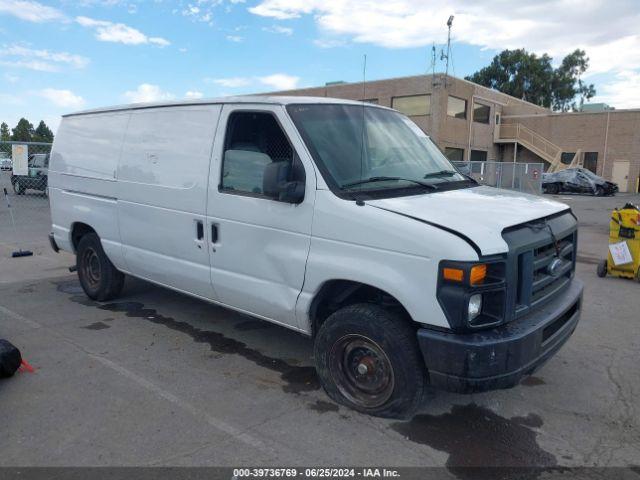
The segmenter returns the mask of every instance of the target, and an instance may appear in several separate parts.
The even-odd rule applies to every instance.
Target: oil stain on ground
[[[339,406],[333,403],[321,400],[316,400],[316,401],[308,405],[308,408],[321,414],[328,412],[336,412],[339,410]]]
[[[506,478],[515,473],[503,467],[517,467],[518,478],[533,479],[544,471],[538,467],[552,467],[558,464],[555,456],[544,450],[537,443],[537,432],[532,429],[542,427],[542,419],[533,413],[525,417],[504,418],[484,407],[473,404],[463,406],[455,405],[450,412],[439,415],[418,415],[410,421],[392,424],[392,428],[410,440],[449,454],[446,465],[449,470],[460,479],[491,478],[495,479]],[[497,467],[498,469],[480,469],[476,467]]]
[[[317,390],[321,387],[314,367],[292,365],[281,359],[267,356],[260,352],[249,347],[243,342],[227,337],[221,333],[213,331],[200,329],[186,322],[176,320],[158,313],[155,309],[147,308],[140,302],[118,302],[102,304],[91,300],[83,295],[73,295],[70,299],[75,302],[83,305],[96,307],[102,310],[113,312],[122,312],[128,317],[141,319],[170,328],[190,336],[195,342],[208,344],[212,352],[220,354],[234,354],[239,355],[257,365],[279,373],[281,378],[286,383],[281,388],[288,393],[296,393]],[[73,286],[61,283],[57,286],[59,290],[67,293],[74,290]]]
[[[544,385],[545,381],[541,378],[534,376],[527,376],[521,383],[521,385],[528,386],[537,386]]]
[[[101,330],[110,328],[110,326],[100,321],[98,321],[91,324],[90,324],[80,328],[82,328],[90,330]]]

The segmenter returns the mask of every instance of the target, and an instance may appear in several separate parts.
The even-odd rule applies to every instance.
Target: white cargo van
[[[313,336],[317,372],[330,398],[363,412],[384,416],[407,416],[418,407],[427,384],[453,391],[469,392],[513,386],[556,352],[568,340],[579,320],[583,286],[575,277],[577,221],[567,206],[539,197],[482,186],[458,172],[415,124],[398,112],[380,106],[326,98],[251,96],[175,103],[133,105],[80,112],[63,117],[51,154],[49,184],[52,219],[51,247],[76,253],[79,280],[88,297],[105,302],[120,295],[125,273]]]

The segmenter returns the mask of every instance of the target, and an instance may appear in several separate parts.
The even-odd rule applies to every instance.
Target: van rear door
[[[118,170],[118,213],[123,252],[127,270],[140,277],[210,299],[215,299],[209,272],[208,231],[205,227],[207,184],[213,142],[221,105],[198,105],[192,106],[144,109],[131,112]]]
[[[311,161],[283,107],[278,105],[224,105],[218,128],[210,174],[207,219],[208,232],[210,236],[211,279],[219,301],[227,305],[297,328],[295,305],[303,284],[307,257],[309,252],[316,179]],[[305,195],[301,203],[294,204],[277,200],[263,191],[263,179],[265,167],[275,161],[291,166],[288,180],[304,181]]]

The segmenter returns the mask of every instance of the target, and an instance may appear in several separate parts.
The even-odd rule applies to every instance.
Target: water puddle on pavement
[[[518,478],[535,479],[543,469],[527,467],[551,467],[557,465],[555,456],[541,448],[537,442],[537,432],[533,429],[543,426],[541,418],[533,414],[523,417],[504,418],[484,407],[473,404],[467,405],[454,405],[450,412],[439,415],[421,414],[406,422],[393,423],[392,428],[410,440],[450,454],[445,466],[455,475],[462,480],[481,478],[488,474],[492,479],[508,478],[514,473],[507,470],[489,469],[484,473],[473,467],[517,467]]]
[[[62,292],[72,294],[70,298],[73,302],[107,311],[124,313],[127,317],[143,319],[150,322],[161,325],[190,336],[195,342],[208,344],[212,352],[223,354],[234,354],[239,355],[257,365],[278,373],[285,384],[281,388],[288,393],[297,393],[318,390],[320,385],[314,366],[295,366],[279,358],[271,357],[249,347],[243,342],[227,337],[223,334],[212,330],[202,330],[186,322],[176,320],[171,317],[165,316],[139,302],[119,302],[101,303],[93,301],[84,295],[76,295],[83,292],[77,281],[66,281],[56,283],[58,290]]]

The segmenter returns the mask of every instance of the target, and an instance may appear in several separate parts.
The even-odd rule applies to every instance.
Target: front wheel
[[[550,184],[546,186],[546,193],[554,195],[559,193],[559,186],[556,184]]]
[[[121,293],[124,283],[124,274],[117,270],[105,253],[101,244],[100,239],[96,233],[88,233],[81,238],[78,244],[77,251],[76,264],[79,280],[82,287],[87,296],[93,300],[102,301],[110,300],[116,297]]]
[[[598,263],[597,269],[597,273],[598,277],[603,278],[607,275],[608,266],[607,261],[608,260],[603,260]]]
[[[371,304],[356,304],[342,308],[331,315],[320,328],[314,343],[314,353],[316,368],[325,391],[335,401],[367,414],[384,417],[403,418],[410,416],[420,405],[426,383],[426,372],[417,342],[416,332],[404,318],[379,306]]]

